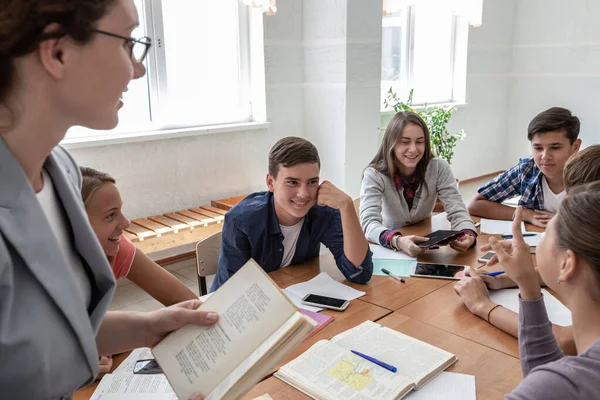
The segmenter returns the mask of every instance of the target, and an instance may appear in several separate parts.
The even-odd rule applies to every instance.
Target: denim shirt
[[[283,237],[275,211],[273,194],[269,192],[257,192],[246,197],[225,215],[217,273],[210,291],[216,290],[252,257],[266,272],[272,272],[280,268],[283,256]],[[344,254],[341,216],[339,210],[314,204],[308,212],[303,223],[291,264],[297,264],[318,256],[321,242],[332,252],[339,269],[349,281],[357,283],[368,283],[373,273],[372,254],[369,249],[360,266],[355,267]]]

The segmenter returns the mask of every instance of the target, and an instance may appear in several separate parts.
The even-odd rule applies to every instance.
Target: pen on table
[[[523,233],[522,236],[525,237],[531,237],[536,236],[539,234],[537,233]],[[504,239],[512,239],[513,237],[513,235],[511,234],[504,234],[500,236]]]
[[[392,278],[397,280],[403,283],[405,283],[405,281],[402,277],[392,274],[389,270],[382,268],[382,272],[386,274]]]
[[[351,350],[351,352],[374,363],[375,364],[380,366],[392,372],[397,372],[397,368],[393,366],[381,361],[354,350]]]
[[[497,276],[505,273],[505,271],[494,271],[496,272],[491,272],[484,274],[491,277],[495,277]]]
[[[475,228],[477,228],[482,224],[479,222],[477,222],[474,224]]]

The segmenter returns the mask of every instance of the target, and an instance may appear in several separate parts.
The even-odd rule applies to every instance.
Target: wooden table
[[[446,350],[456,355],[459,360],[446,371],[475,375],[477,395],[478,399],[502,399],[505,393],[510,392],[521,380],[521,372],[519,360],[490,348],[473,342],[420,321],[396,312],[378,321],[381,324]],[[270,377],[254,387],[243,399],[251,400],[267,392],[274,400],[293,399],[308,399],[309,397],[274,377]]]
[[[478,399],[500,399],[514,388],[521,380],[517,340],[470,313],[453,290],[454,281],[420,278],[407,278],[405,285],[386,276],[373,276],[369,284],[361,285],[343,281],[347,285],[366,292],[365,296],[351,302],[345,312],[326,310],[321,313],[334,316],[334,320],[314,336],[301,344],[281,362],[278,367],[292,360],[319,340],[328,339],[367,320],[372,320],[451,352],[456,355],[459,361],[447,370],[475,375]],[[270,277],[282,288],[311,279],[321,272],[323,267],[332,267],[336,264],[330,253],[303,264],[289,267],[270,273]],[[477,260],[482,254],[478,248],[489,240],[489,235],[479,235],[477,248],[464,253],[459,253],[447,246],[436,250],[430,250],[418,257],[418,261],[469,265],[473,268],[481,268],[483,264]],[[267,392],[274,399],[300,399],[309,397],[271,375],[254,387],[243,399],[252,399]],[[444,212],[402,230],[403,234],[424,235],[439,229],[450,229]],[[74,393],[74,400],[89,399],[98,383]],[[114,370],[128,354],[114,356]],[[527,231],[541,231],[536,227],[527,225]]]

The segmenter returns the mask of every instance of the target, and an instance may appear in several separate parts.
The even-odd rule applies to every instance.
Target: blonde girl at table
[[[83,179],[81,193],[83,202],[92,228],[109,262],[116,280],[127,278],[163,305],[168,306],[181,302],[199,298],[190,289],[166,270],[153,261],[130,241],[122,232],[131,224],[122,212],[122,200],[114,178],[106,173],[98,171],[92,168],[80,167]],[[97,379],[101,378],[105,373],[109,372],[112,366],[112,357],[103,355],[100,359],[100,371]]]
[[[199,299],[147,313],[129,312],[106,312],[115,288],[115,280],[107,259],[88,221],[80,194],[82,179],[78,166],[68,152],[59,145],[70,127],[78,125],[94,129],[111,129],[117,125],[122,95],[130,81],[146,74],[143,61],[150,45],[150,39],[130,37],[139,20],[133,0],[11,0],[2,2],[0,9],[0,390],[2,399],[68,399],[75,390],[93,381],[98,372],[98,354],[113,354],[139,347],[153,347],[172,331],[190,323],[212,324],[219,318],[215,313],[198,311]]]
[[[527,245],[524,240],[520,228],[523,212],[521,206],[517,209],[513,225],[513,239],[509,249],[494,237],[490,238],[490,246],[496,253],[507,274],[519,286],[519,353],[524,378],[517,388],[504,397],[508,400],[529,400],[538,399],[553,400],[597,398],[600,391],[600,246],[600,180],[592,183],[573,187],[562,202],[557,213],[547,225],[546,233],[538,245],[537,260],[538,267],[536,271]],[[573,320],[573,333],[577,350],[577,356],[565,356],[555,338],[544,304],[544,300],[539,283],[540,277],[557,293],[571,311]]]
[[[382,142],[375,156],[363,174],[360,196],[360,219],[363,230],[368,240],[388,248],[404,252],[412,256],[416,256],[427,250],[418,246],[414,243],[428,238],[412,235],[402,236],[400,228],[417,223],[431,216],[437,198],[441,200],[452,230],[462,231],[463,235],[449,244],[455,250],[463,252],[475,246],[477,233],[457,187],[456,180],[447,162],[433,155],[430,142],[430,134],[426,124],[417,113],[403,111],[395,114],[387,126]]]
[[[488,289],[493,290],[505,288],[516,287],[515,281],[505,274],[494,277],[487,276],[483,273],[471,269],[463,279],[455,284],[455,290],[469,310],[510,335],[517,337],[518,333],[518,314],[506,309],[491,301]],[[600,180],[600,145],[592,145],[572,155],[564,166],[563,179],[567,193],[575,186]],[[577,354],[572,326],[564,327],[553,324],[553,332],[564,353],[571,355]],[[487,265],[492,266],[498,263],[498,258],[494,256]],[[502,243],[507,249],[511,248],[510,240]],[[489,244],[482,247],[482,251],[492,250]],[[544,282],[540,276],[540,285],[545,286]],[[538,246],[537,253],[541,252]]]

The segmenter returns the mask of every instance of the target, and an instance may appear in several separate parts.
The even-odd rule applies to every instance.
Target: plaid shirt
[[[535,164],[533,157],[524,157],[519,160],[519,163],[507,171],[499,175],[493,180],[479,188],[478,191],[483,197],[490,201],[501,202],[514,197],[520,196],[519,205],[531,209],[544,210],[544,204],[543,191],[541,183],[542,173]]]
[[[395,175],[394,180],[396,190],[399,191],[404,188],[403,196],[407,203],[409,210],[412,208],[413,201],[418,185],[414,174],[410,180],[410,181],[398,175]],[[380,245],[388,248],[393,249],[392,242],[393,237],[397,235],[399,236],[403,235],[397,230],[385,230],[380,234],[379,239]],[[470,229],[463,229],[462,232],[477,237],[476,232]],[[471,248],[477,243],[475,241]]]

